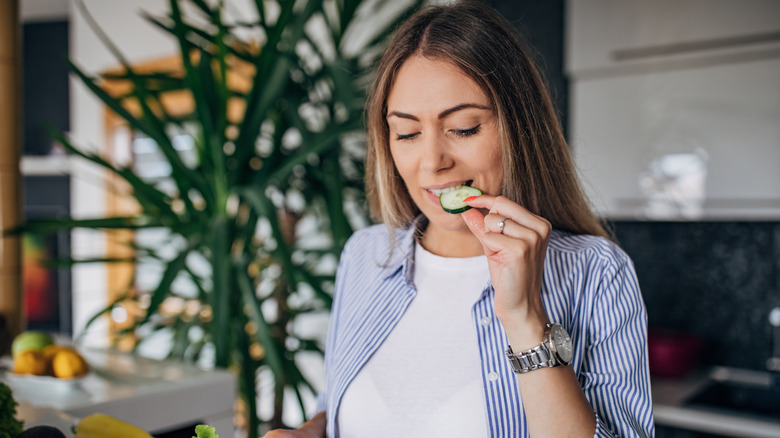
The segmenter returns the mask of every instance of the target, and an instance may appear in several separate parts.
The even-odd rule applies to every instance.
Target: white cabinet
[[[570,78],[570,137],[576,160],[594,204],[602,215],[614,218],[713,219],[780,219],[780,28],[780,1],[643,1],[574,0],[568,3],[567,68]]]
[[[636,71],[636,67],[663,64],[673,65],[684,59],[704,60],[713,56],[733,55],[747,50],[755,52],[780,49],[780,2],[772,0],[570,0],[566,4],[566,70],[573,77],[605,74],[608,69],[615,71]]]

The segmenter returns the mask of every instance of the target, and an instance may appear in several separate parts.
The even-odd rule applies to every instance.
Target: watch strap
[[[512,368],[515,373],[522,374],[539,369],[564,365],[555,355],[550,346],[552,342],[551,337],[551,331],[554,325],[547,323],[543,341],[536,347],[515,354],[510,346],[507,347],[506,354]]]
[[[522,374],[539,369],[560,365],[544,342],[534,348],[518,353],[514,353],[509,345],[507,348],[506,354],[512,368],[515,373]]]

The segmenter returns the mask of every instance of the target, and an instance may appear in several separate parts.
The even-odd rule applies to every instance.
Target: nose
[[[451,167],[454,163],[454,161],[449,153],[445,138],[441,135],[437,134],[433,134],[425,137],[421,146],[422,149],[420,162],[422,170],[432,173],[438,173]]]

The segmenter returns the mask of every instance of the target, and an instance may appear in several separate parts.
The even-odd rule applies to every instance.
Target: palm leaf
[[[236,275],[237,283],[242,297],[242,301],[246,309],[249,320],[253,322],[257,328],[255,336],[256,340],[264,347],[266,356],[264,360],[270,367],[278,378],[284,378],[286,371],[283,365],[281,350],[276,339],[271,332],[271,327],[264,317],[261,309],[247,278],[240,269],[236,269],[234,275]]]
[[[40,233],[53,233],[65,229],[75,229],[79,228],[88,229],[141,229],[162,226],[152,218],[135,216],[125,216],[123,217],[116,217],[85,219],[74,219],[70,218],[52,219],[30,220],[13,229],[5,232],[9,234],[15,234],[27,232]]]
[[[136,263],[138,260],[134,257],[99,257],[79,259],[68,257],[60,258],[53,260],[42,260],[41,264],[46,267],[51,268],[71,268],[76,265],[84,264],[103,263]]]
[[[130,293],[131,285],[128,285],[125,292],[112,301],[105,307],[90,317],[86,322],[84,328],[77,339],[73,342],[78,344],[87,332],[89,327],[98,319],[102,316],[111,312],[115,308],[123,302],[129,300],[133,298],[132,294]]]
[[[231,265],[230,260],[226,257],[230,254],[228,229],[226,220],[222,217],[216,216],[211,224],[208,237],[208,245],[212,255],[210,259],[212,268],[213,289],[211,295],[212,318],[213,318],[211,331],[216,349],[216,362],[218,366],[225,367],[229,366],[231,348],[229,335],[230,331],[231,299],[230,276]]]
[[[193,47],[189,42],[187,38],[188,29],[183,22],[178,0],[170,0],[171,15],[174,25],[174,35],[178,42],[182,61],[189,87],[195,101],[195,109],[200,123],[199,126],[202,130],[203,138],[210,139],[214,128],[212,115],[204,94],[204,82],[192,63],[190,57],[190,51]],[[201,51],[201,59],[205,53]]]
[[[400,24],[406,21],[418,9],[425,4],[426,0],[413,0],[411,4],[400,12],[391,22],[382,28],[380,30],[366,45],[366,49],[373,48],[381,45],[383,46],[385,41],[396,31]]]
[[[193,49],[196,48],[205,49],[208,45],[217,46],[216,38],[211,32],[183,22],[182,21],[181,26],[178,30],[173,24],[166,24],[158,18],[142,12],[142,16],[150,23],[167,33],[176,36],[180,29],[185,29],[187,36],[191,34],[197,36],[197,39],[188,37],[187,40]],[[227,45],[226,49],[229,54],[237,57],[238,59],[249,62],[253,62],[255,55],[245,50],[240,46]],[[253,27],[255,24],[247,24],[247,26]]]
[[[153,292],[152,292],[149,306],[143,319],[138,324],[138,326],[148,323],[151,317],[156,314],[160,305],[163,301],[171,292],[170,287],[175,279],[184,268],[187,257],[193,248],[189,247],[179,252],[175,258],[168,263],[163,272],[162,278]]]
[[[237,151],[235,155],[236,160],[241,163],[247,162],[254,148],[254,141],[257,137],[266,112],[279,97],[288,78],[289,60],[287,56],[282,56],[278,50],[278,45],[284,30],[291,19],[293,14],[294,1],[282,2],[282,8],[275,24],[271,28],[266,27],[267,40],[263,49],[254,61],[256,71],[251,90],[245,99],[246,107],[243,120],[239,128],[239,135],[235,142]],[[259,10],[262,10],[262,5],[258,5]]]
[[[281,179],[288,175],[295,166],[306,163],[310,154],[318,155],[328,148],[337,146],[340,138],[346,131],[350,131],[356,129],[360,126],[360,120],[356,115],[342,125],[330,125],[324,132],[312,135],[308,138],[304,138],[304,145],[296,154],[291,156],[283,163],[277,167],[271,172],[267,173],[258,173],[255,177],[254,183],[262,187],[272,180]]]
[[[57,142],[63,146],[68,153],[79,156],[98,165],[110,171],[128,182],[133,189],[135,195],[143,206],[147,208],[152,207],[157,214],[174,215],[170,208],[171,198],[166,194],[140,178],[130,169],[117,167],[95,154],[83,152],[79,149],[73,146],[69,140],[60,132],[46,125],[47,131]]]
[[[295,273],[300,279],[311,287],[315,293],[315,294],[325,305],[328,308],[332,307],[333,297],[323,290],[320,284],[322,280],[313,275],[306,269],[301,268],[296,270]],[[326,278],[330,279],[333,277],[328,277]]]

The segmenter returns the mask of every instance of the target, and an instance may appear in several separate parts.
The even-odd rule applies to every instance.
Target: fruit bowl
[[[0,369],[6,370],[0,373],[0,379],[4,380],[12,387],[23,387],[38,391],[67,391],[79,387],[82,381],[91,374],[91,371],[81,376],[70,378],[60,378],[48,375],[44,375],[22,374],[13,372],[13,360],[9,357],[0,358]]]
[[[77,377],[67,379],[50,376],[43,376],[27,374],[19,374],[8,371],[4,375],[4,379],[8,382],[11,387],[24,387],[38,391],[69,391],[78,388],[82,382],[89,374]]]

